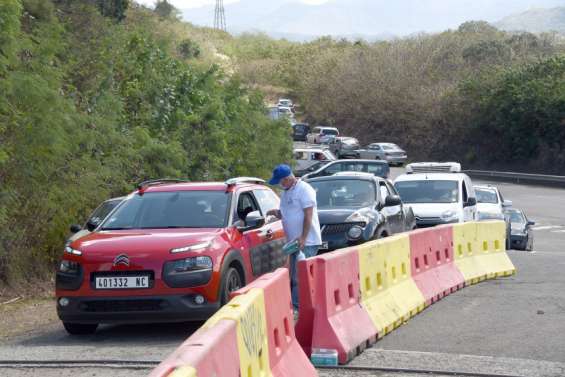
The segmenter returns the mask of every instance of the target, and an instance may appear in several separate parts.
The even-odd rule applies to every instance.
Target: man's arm
[[[269,216],[273,216],[279,219],[283,218],[282,217],[281,213],[279,209],[271,209],[273,210],[269,210],[266,215]]]
[[[306,240],[312,226],[313,210],[314,207],[304,208],[304,220],[303,225],[302,234],[298,241],[299,241],[300,250],[304,250]]]

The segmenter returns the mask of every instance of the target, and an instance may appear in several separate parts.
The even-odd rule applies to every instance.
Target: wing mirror
[[[238,229],[242,232],[243,232],[255,229],[262,227],[265,223],[265,219],[261,214],[259,211],[254,211],[247,214],[247,215],[245,219],[245,225],[243,226],[239,226]]]
[[[536,224],[535,221],[529,220],[527,223],[528,226],[534,226]]]
[[[82,230],[82,229],[81,225],[75,224],[74,224],[70,226],[70,230],[73,234],[77,233]]]
[[[402,204],[401,198],[399,196],[395,195],[390,195],[386,197],[384,206],[387,207],[397,206]]]
[[[464,207],[468,207],[475,206],[477,203],[477,201],[475,197],[469,197],[466,203],[464,203]]]
[[[504,200],[503,204],[501,205],[504,207],[512,207],[513,203],[511,200]]]
[[[94,222],[96,221],[89,220],[86,225],[87,230],[91,232],[92,232],[98,227],[99,223],[100,222]]]

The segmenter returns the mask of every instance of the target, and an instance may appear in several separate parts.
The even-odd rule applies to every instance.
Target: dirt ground
[[[0,344],[6,339],[17,336],[27,334],[42,328],[46,325],[54,323],[58,320],[55,308],[55,298],[33,298],[0,296]],[[14,299],[18,299],[15,302],[9,302]]]

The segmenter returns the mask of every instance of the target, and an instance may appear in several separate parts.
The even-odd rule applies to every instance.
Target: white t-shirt
[[[317,246],[322,244],[320,226],[317,210],[316,192],[309,184],[299,179],[296,184],[291,189],[283,191],[281,198],[280,208],[283,226],[289,242],[300,237],[302,234],[304,219],[304,209],[313,207],[312,225],[305,242],[305,246]]]

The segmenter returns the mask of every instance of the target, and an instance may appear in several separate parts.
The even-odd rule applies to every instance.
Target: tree
[[[177,19],[180,17],[180,13],[178,9],[177,9],[171,4],[166,0],[157,0],[155,4],[155,6],[154,10],[161,18],[166,19]]]
[[[118,21],[124,20],[126,16],[126,12],[129,6],[130,0],[97,0],[99,9],[103,16],[112,18]]]
[[[185,39],[179,44],[178,49],[177,49],[181,56],[186,59],[198,58],[200,56],[201,52],[199,45],[195,42],[189,39]]]

